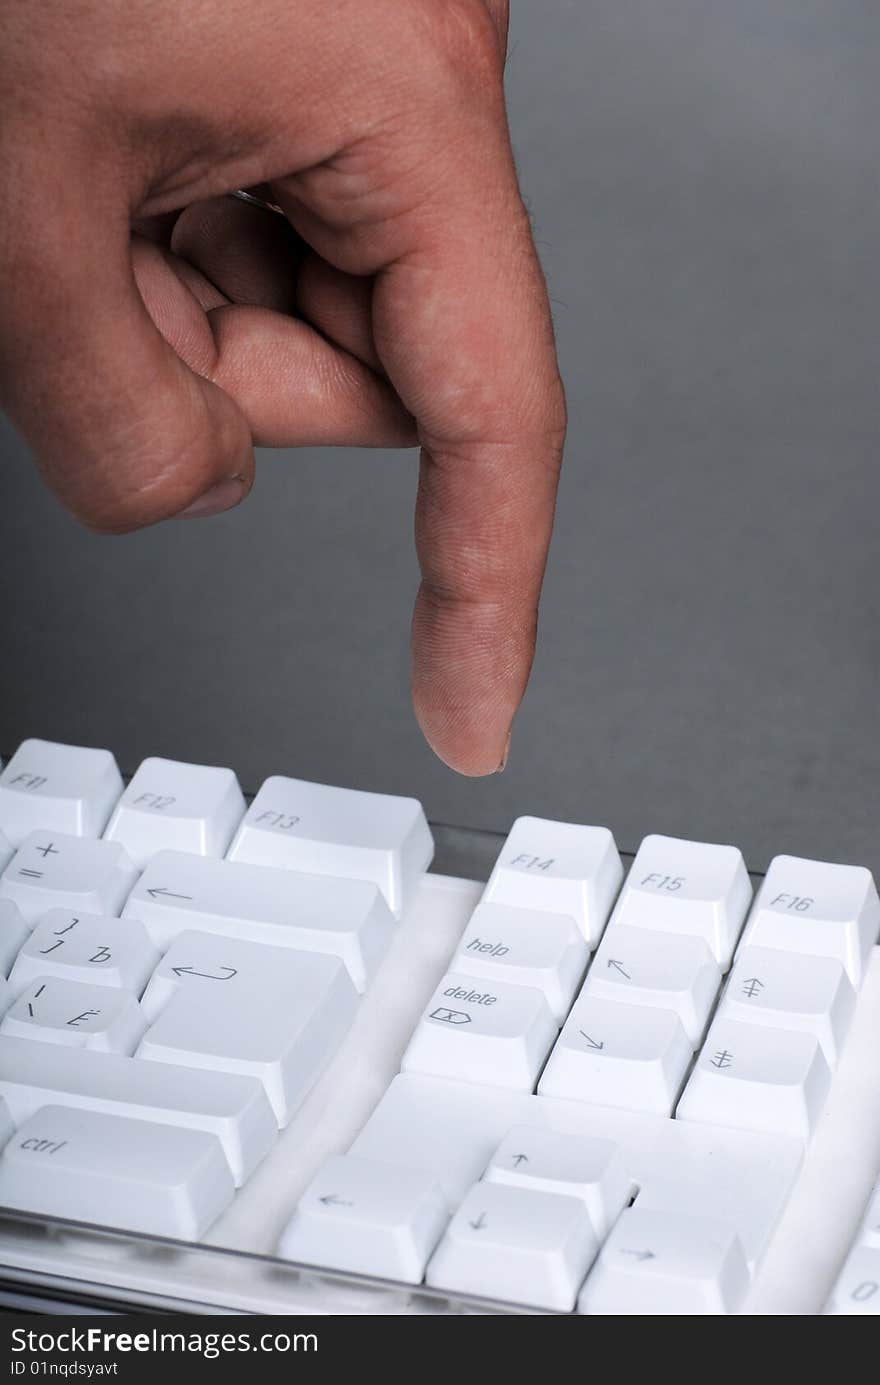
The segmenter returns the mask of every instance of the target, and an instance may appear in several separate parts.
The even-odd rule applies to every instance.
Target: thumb
[[[253,461],[250,431],[238,407],[221,389],[191,371],[162,337],[140,299],[132,268],[128,211],[121,201],[68,177],[51,181],[52,197],[19,181],[0,221],[0,261],[5,285],[0,303],[0,402],[32,448],[42,476],[65,507],[90,528],[120,533],[194,508],[226,508],[245,495],[252,481]]]

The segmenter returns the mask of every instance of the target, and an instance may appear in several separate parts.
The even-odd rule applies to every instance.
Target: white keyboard
[[[607,829],[518,818],[485,884],[430,872],[433,838],[418,801],[270,777],[248,806],[233,771],[147,759],[126,786],[111,753],[29,740],[0,773],[0,1005],[0,1263],[3,1280],[25,1290],[201,1311],[280,1313],[871,1314],[880,1306],[880,1061],[880,901],[869,871],[778,855],[756,890],[737,848],[657,836],[645,838],[627,871]]]

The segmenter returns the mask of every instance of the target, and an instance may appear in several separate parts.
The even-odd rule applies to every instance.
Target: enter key
[[[257,1076],[262,1081],[280,1127],[287,1124],[347,1031],[357,1008],[358,995],[343,961],[333,956],[275,947],[194,931],[183,931],[169,949],[146,989],[141,1006],[152,1023],[136,1052],[136,1058]]]

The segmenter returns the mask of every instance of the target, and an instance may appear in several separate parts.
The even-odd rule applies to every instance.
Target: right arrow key
[[[736,1312],[749,1286],[749,1274],[744,1252],[734,1229],[723,1222],[660,1211],[643,1210],[636,1205],[622,1213],[580,1295],[577,1312],[592,1315],[722,1315]]]

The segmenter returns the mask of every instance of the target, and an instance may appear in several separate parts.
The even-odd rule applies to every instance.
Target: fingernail
[[[213,485],[176,517],[182,518],[204,517],[220,513],[236,506],[244,497],[246,490],[244,482],[238,477],[232,477],[219,481]]]
[[[495,773],[501,773],[505,770],[508,760],[512,736],[512,732],[509,732],[506,741],[502,759]]]

